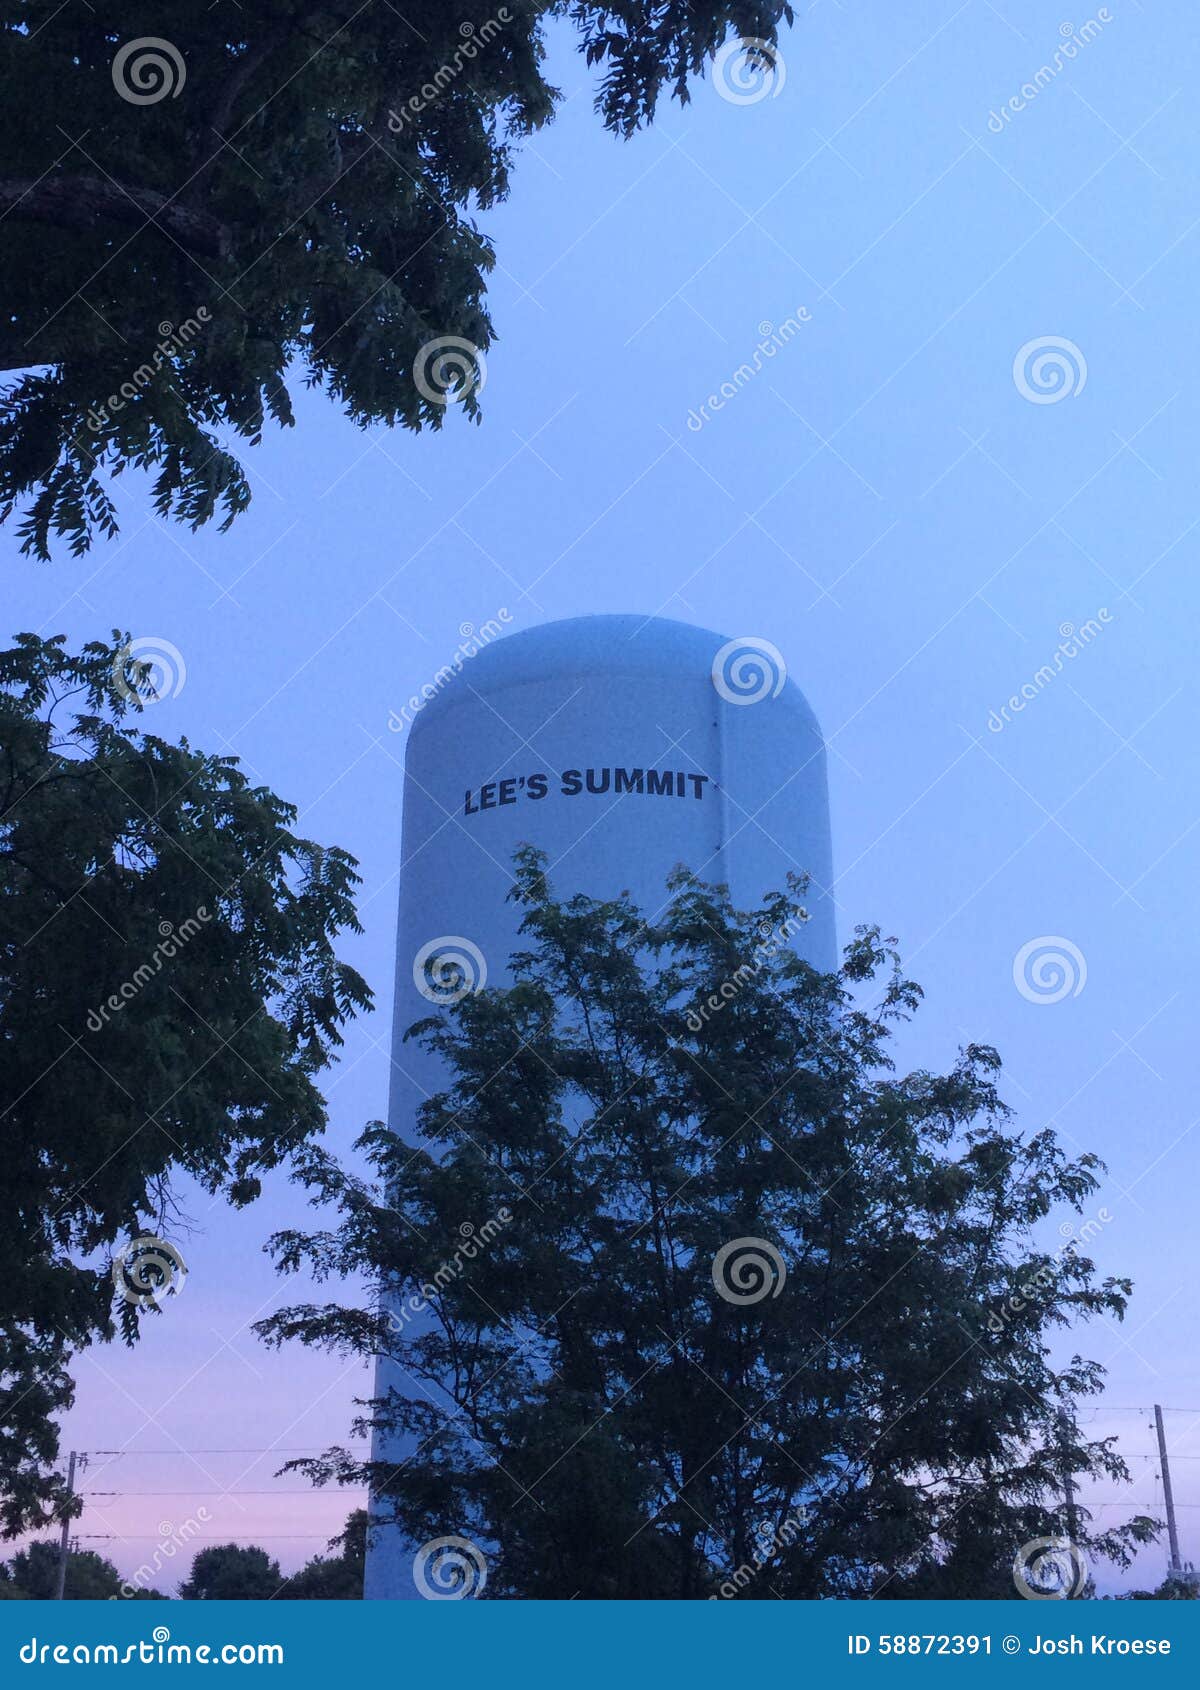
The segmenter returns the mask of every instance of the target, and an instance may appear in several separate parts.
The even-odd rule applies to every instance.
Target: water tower
[[[627,889],[650,915],[660,910],[670,869],[684,862],[707,880],[726,882],[737,904],[751,909],[792,870],[810,875],[809,921],[792,943],[822,970],[837,966],[825,750],[818,723],[772,642],[756,637],[730,638],[678,622],[626,614],[568,619],[496,640],[462,662],[416,713],[407,746],[389,1122],[395,1132],[412,1138],[420,1102],[446,1083],[435,1057],[402,1039],[407,1028],[430,1013],[430,994],[445,967],[462,967],[475,984],[504,984],[521,914],[508,899],[514,850],[528,841],[547,853],[555,891],[606,897]],[[367,1559],[366,1597],[395,1599],[414,1596],[412,1549],[394,1529],[383,1528]],[[402,1381],[384,1359],[377,1373],[376,1394]],[[403,1459],[403,1450],[376,1443],[375,1460]]]

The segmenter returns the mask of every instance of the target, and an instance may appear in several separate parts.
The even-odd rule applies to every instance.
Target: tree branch
[[[231,243],[230,231],[212,215],[186,207],[153,190],[128,188],[109,179],[86,176],[53,176],[39,180],[0,180],[0,216],[87,231],[100,230],[106,223],[144,226],[151,224],[171,236],[190,253],[215,258],[227,256]]]

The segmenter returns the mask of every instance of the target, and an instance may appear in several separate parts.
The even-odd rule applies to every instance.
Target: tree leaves
[[[151,473],[157,514],[195,528],[216,519],[226,528],[249,503],[250,487],[236,455],[237,442],[257,443],[267,418],[291,424],[290,379],[324,387],[355,423],[441,428],[448,407],[422,390],[416,371],[423,347],[450,336],[485,353],[495,336],[485,297],[493,250],[474,217],[507,195],[515,147],[551,118],[560,94],[542,76],[547,20],[560,15],[576,24],[588,61],[605,66],[596,102],[605,126],[624,135],[651,118],[664,87],[680,98],[731,29],[772,41],[787,4],[644,0],[612,6],[577,0],[464,0],[450,12],[439,0],[406,0],[405,9],[328,0],[246,1],[233,15],[205,0],[175,0],[169,40],[186,73],[174,96],[134,104],[114,87],[114,55],[140,32],[125,0],[62,7],[56,0],[0,0],[0,75],[8,117],[8,177],[0,183],[5,229],[0,367],[15,377],[0,394],[0,517],[19,510],[21,550],[45,560],[60,537],[76,555],[118,528],[110,482],[128,466]],[[459,408],[476,419],[478,398],[468,390]],[[169,27],[147,14],[147,31]]]
[[[316,1480],[366,1481],[411,1544],[466,1534],[488,1555],[488,1595],[523,1597],[1014,1596],[1012,1558],[1029,1539],[1064,1533],[1063,1473],[1126,1476],[1114,1449],[1079,1432],[1073,1403],[1100,1389],[1102,1371],[1089,1362],[1052,1366],[1047,1334],[1095,1313],[1122,1313],[1128,1282],[1101,1278],[1081,1247],[1046,1251],[1031,1232],[1053,1210],[1084,1210],[1098,1191],[1096,1158],[1066,1159],[1050,1131],[1017,1134],[997,1090],[1000,1060],[990,1046],[968,1045],[948,1074],[893,1075],[888,1039],[921,997],[875,929],[854,936],[841,974],[823,977],[771,936],[803,920],[799,882],[747,913],[685,870],[675,872],[663,914],[650,920],[627,899],[556,898],[537,853],[519,853],[513,895],[524,914],[512,985],[479,991],[409,1033],[441,1057],[448,1081],[420,1112],[421,1150],[376,1122],[359,1143],[378,1176],[376,1194],[320,1156],[306,1159],[305,1183],[342,1215],[336,1230],[275,1240],[281,1268],[370,1284],[371,1305],[302,1304],[263,1321],[262,1334],[386,1360],[367,1420],[377,1436],[374,1460],[336,1451],[300,1467]],[[1082,1548],[1124,1559],[1152,1521],[1093,1534],[1080,1509]]]
[[[50,1416],[70,1400],[69,1351],[114,1333],[110,1256],[119,1241],[160,1230],[172,1216],[171,1181],[182,1170],[238,1207],[257,1196],[263,1177],[323,1129],[326,1110],[313,1078],[333,1060],[345,1022],[370,1003],[369,989],[333,948],[340,931],[357,932],[355,860],[293,834],[294,808],[267,788],[250,784],[235,761],[172,743],[134,727],[153,698],[148,668],[117,634],[72,656],[62,640],[23,635],[0,660],[0,1153],[5,1171],[7,1220],[0,1242],[0,1394],[14,1409],[13,1432],[0,1441],[0,1484],[13,1499],[3,1524],[15,1531],[58,1493],[46,1469],[58,1446]],[[121,1303],[121,1331],[129,1341],[154,1308]]]

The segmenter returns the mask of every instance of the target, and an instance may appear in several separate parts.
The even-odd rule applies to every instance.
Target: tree
[[[69,1353],[119,1328],[128,1343],[180,1282],[184,1265],[167,1233],[178,1218],[172,1182],[183,1173],[240,1206],[257,1196],[262,1173],[283,1163],[327,1119],[316,1076],[334,1057],[344,1022],[371,1001],[366,986],[333,950],[340,930],[356,931],[354,860],[291,832],[296,810],[268,789],[250,784],[232,757],[215,756],[144,733],[135,725],[152,688],[148,669],[121,639],[68,655],[63,640],[24,635],[0,659],[0,1159],[4,1172],[7,1222],[0,1232],[0,1524],[8,1535],[46,1518],[64,1503],[52,1466],[59,1444],[53,1416],[70,1402]]]
[[[180,1588],[180,1598],[192,1600],[269,1600],[279,1594],[284,1581],[279,1564],[258,1546],[242,1546],[232,1543],[209,1546],[198,1552],[194,1559],[189,1578]]]
[[[599,1598],[1015,1596],[1013,1558],[1037,1539],[1066,1532],[1063,1474],[1128,1477],[1111,1440],[1086,1440],[1074,1404],[1099,1389],[1103,1369],[1079,1356],[1052,1367],[1048,1337],[1086,1315],[1123,1312],[1129,1283],[1099,1277],[1082,1249],[1040,1249],[1030,1231],[1059,1205],[1079,1211],[1097,1187],[1097,1158],[1066,1159],[1049,1129],[1022,1136],[999,1097],[997,1053],[972,1043],[949,1073],[894,1074],[888,1038],[921,997],[875,929],[858,930],[839,974],[820,975],[774,937],[798,930],[800,883],[745,913],[722,890],[677,870],[662,918],[648,922],[629,898],[557,900],[536,851],[521,852],[514,884],[526,947],[513,959],[513,985],[482,990],[410,1030],[445,1063],[447,1088],[422,1107],[420,1149],[376,1123],[362,1137],[379,1189],[310,1149],[303,1170],[314,1200],[339,1206],[336,1229],[276,1236],[280,1267],[373,1284],[369,1306],[303,1303],[261,1322],[264,1337],[391,1359],[395,1378],[359,1423],[392,1437],[395,1460],[365,1461],[343,1450],[295,1465],[317,1481],[364,1482],[419,1555],[445,1536],[467,1537],[486,1561],[488,1597]],[[1113,1531],[1094,1530],[1080,1507],[1075,1542],[1085,1556],[1123,1559],[1156,1528],[1142,1516]]]
[[[1180,1575],[1169,1574],[1162,1584],[1153,1591],[1141,1590],[1134,1590],[1122,1599],[1127,1600],[1160,1600],[1193,1601],[1200,1599],[1200,1577],[1194,1569],[1188,1568]]]
[[[58,1543],[48,1540],[34,1540],[15,1554],[9,1563],[0,1563],[0,1598],[50,1600],[56,1597],[60,1549]],[[64,1591],[65,1599],[104,1600],[119,1596],[122,1589],[121,1575],[112,1563],[93,1551],[71,1550],[68,1555]],[[166,1600],[163,1594],[155,1590],[137,1591],[138,1599]]]
[[[596,103],[607,128],[626,135],[651,118],[664,89],[680,99],[731,29],[766,44],[792,10],[785,0],[460,0],[407,0],[401,9],[354,0],[246,0],[232,11],[203,0],[175,0],[168,17],[142,0],[94,0],[84,9],[49,0],[0,0],[0,77],[8,115],[7,176],[0,180],[0,213],[6,221],[0,369],[23,372],[0,402],[0,509],[22,507],[21,547],[44,559],[56,534],[78,553],[119,525],[110,480],[128,466],[152,472],[155,509],[195,527],[220,514],[225,527],[250,501],[250,489],[229,440],[257,442],[268,418],[290,424],[289,367],[330,394],[355,422],[440,427],[448,397],[476,417],[479,359],[494,337],[484,298],[494,252],[472,216],[505,197],[515,147],[551,117],[559,95],[542,74],[548,20],[569,17],[602,76]]]
[[[279,1598],[293,1600],[361,1600],[363,1593],[368,1516],[365,1510],[355,1510],[350,1514],[343,1532],[329,1542],[327,1549],[341,1553],[314,1557],[299,1572],[289,1579],[279,1592]]]

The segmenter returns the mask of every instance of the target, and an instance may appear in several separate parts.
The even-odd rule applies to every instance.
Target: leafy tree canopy
[[[663,916],[649,922],[628,898],[558,900],[534,851],[516,865],[526,947],[513,961],[513,985],[475,993],[410,1032],[444,1060],[448,1088],[422,1108],[423,1149],[375,1123],[361,1142],[379,1177],[378,1191],[310,1150],[304,1172],[316,1200],[339,1205],[336,1230],[276,1237],[282,1268],[375,1283],[370,1305],[301,1304],[261,1323],[266,1338],[389,1358],[390,1380],[358,1427],[388,1435],[394,1460],[369,1461],[341,1450],[298,1466],[317,1480],[368,1482],[415,1550],[448,1536],[468,1537],[487,1561],[487,1596],[533,1598],[1014,1596],[1013,1557],[1032,1540],[1073,1530],[1085,1556],[1122,1559],[1156,1527],[1142,1516],[1112,1531],[1068,1515],[1063,1478],[1128,1477],[1111,1440],[1090,1441],[1078,1427],[1074,1405],[1100,1388],[1102,1368],[1080,1356],[1052,1365],[1050,1337],[1088,1315],[1123,1313],[1129,1283],[1100,1277],[1083,1249],[1044,1250],[1034,1233],[1052,1210],[1082,1211],[1097,1188],[1097,1158],[1067,1159],[1049,1129],[1019,1134],[999,1096],[997,1053],[971,1044],[948,1074],[894,1072],[888,1039],[921,997],[875,929],[859,930],[837,975],[823,976],[765,935],[796,931],[799,883],[746,914],[722,890],[677,870]]]
[[[114,1250],[141,1236],[166,1234],[176,1217],[171,1181],[182,1172],[239,1206],[257,1195],[261,1176],[322,1128],[327,1115],[315,1080],[340,1045],[342,1024],[370,1001],[364,981],[334,953],[339,931],[356,930],[354,860],[293,833],[295,809],[268,789],[250,784],[232,757],[215,756],[144,733],[137,723],[152,693],[147,669],[120,639],[69,655],[62,640],[23,635],[0,659],[0,1164],[4,1169],[6,1217],[0,1241],[0,1524],[9,1534],[22,1530],[62,1498],[50,1469],[58,1448],[52,1416],[71,1401],[68,1352],[119,1328],[131,1343],[142,1317],[157,1314],[175,1268],[169,1258],[145,1249],[114,1265]]]
[[[355,1510],[349,1517],[344,1531],[327,1545],[330,1554],[315,1557],[287,1581],[278,1594],[280,1599],[297,1600],[361,1600],[363,1593],[368,1516],[365,1510]]]
[[[60,1546],[51,1540],[34,1540],[14,1555],[10,1561],[0,1563],[0,1598],[51,1600],[56,1596]],[[68,1554],[64,1590],[65,1599],[104,1600],[119,1596],[123,1587],[120,1573],[110,1561],[93,1551],[72,1550]],[[139,1590],[135,1599],[165,1600],[163,1594],[156,1590]]]
[[[180,1588],[180,1598],[192,1600],[269,1600],[279,1594],[284,1580],[279,1564],[263,1548],[230,1543],[213,1545],[198,1552],[193,1562],[189,1578]]]
[[[1189,1568],[1179,1575],[1169,1574],[1160,1586],[1153,1591],[1135,1590],[1129,1593],[1125,1600],[1160,1600],[1193,1601],[1200,1599],[1200,1577],[1193,1568]]]
[[[219,514],[224,527],[249,503],[250,487],[229,442],[257,441],[268,418],[290,423],[289,365],[330,394],[356,422],[440,427],[451,366],[415,373],[431,342],[452,336],[483,352],[494,336],[484,297],[494,252],[474,216],[507,194],[515,149],[552,115],[559,94],[543,76],[546,28],[554,17],[571,20],[600,79],[596,104],[607,128],[626,135],[651,118],[663,92],[686,101],[690,82],[730,33],[769,43],[792,12],[785,0],[476,0],[406,0],[402,9],[378,0],[246,0],[234,7],[178,0],[167,10],[143,0],[92,0],[85,8],[49,0],[0,0],[0,77],[7,119],[0,365],[21,374],[0,403],[0,510],[20,507],[22,547],[43,558],[58,534],[77,552],[118,526],[110,479],[129,465],[153,472],[156,510],[196,527]],[[467,379],[461,402],[475,416],[477,399]]]

